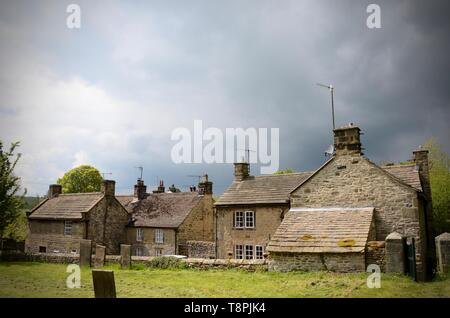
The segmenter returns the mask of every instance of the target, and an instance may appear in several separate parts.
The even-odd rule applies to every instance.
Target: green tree
[[[100,191],[101,186],[103,178],[98,170],[94,167],[87,165],[81,165],[66,172],[63,177],[58,179],[57,183],[61,185],[63,193],[75,193],[96,192]]]
[[[3,144],[0,140],[0,237],[2,237],[7,226],[16,220],[21,210],[23,202],[23,198],[26,192],[26,189],[23,194],[19,196],[20,184],[20,177],[15,176],[13,172],[21,156],[21,153],[14,154],[15,150],[19,146],[19,142],[12,143],[8,151],[3,151]]]
[[[286,168],[288,169],[281,170],[274,173],[275,174],[286,174],[295,173],[295,170],[291,168]]]
[[[433,222],[436,233],[438,235],[444,232],[450,232],[450,159],[449,154],[444,151],[441,145],[437,142],[435,138],[430,138],[422,148],[429,150],[429,163],[430,183],[432,195],[433,215]]]

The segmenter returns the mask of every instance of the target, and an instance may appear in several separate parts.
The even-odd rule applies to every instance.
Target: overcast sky
[[[144,180],[150,188],[160,179],[183,188],[197,181],[188,175],[209,174],[216,194],[222,193],[232,180],[232,164],[173,164],[171,158],[171,132],[178,127],[193,129],[194,120],[202,119],[204,127],[280,128],[280,168],[292,168],[298,171],[315,170],[326,160],[323,154],[331,141],[330,93],[316,82],[331,83],[335,86],[336,122],[338,126],[352,122],[365,131],[362,140],[366,155],[374,162],[407,160],[417,147],[433,135],[450,152],[450,1],[330,1],[265,1],[259,0],[223,1],[30,1],[1,1],[0,5],[0,138],[5,144],[20,140],[23,156],[16,171],[29,195],[42,194],[68,169],[81,164],[92,164],[117,182],[117,193],[130,193],[139,173],[135,166],[144,165]],[[381,6],[381,30],[366,27],[367,5],[375,2]],[[81,6],[81,29],[68,29],[66,8],[71,2]],[[253,167],[252,173],[258,174],[260,170]]]

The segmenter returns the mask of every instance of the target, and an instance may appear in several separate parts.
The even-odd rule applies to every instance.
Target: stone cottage
[[[334,130],[335,155],[312,174],[300,182],[290,194],[290,209],[283,221],[271,238],[267,249],[272,267],[280,269],[332,269],[340,271],[363,270],[367,267],[366,255],[369,241],[384,241],[390,233],[396,232],[405,237],[415,239],[415,253],[417,277],[421,280],[430,275],[433,267],[434,246],[433,244],[431,198],[429,182],[427,151],[421,150],[413,152],[415,161],[407,165],[388,166],[380,167],[362,155],[360,137],[360,129],[352,124],[344,127]]]
[[[191,187],[190,192],[166,192],[162,183],[154,193],[147,193],[145,184],[143,180],[138,179],[133,196],[118,196],[119,200],[132,216],[132,220],[128,225],[126,230],[127,240],[132,247],[132,255],[141,256],[184,255],[191,257],[215,257],[214,240],[214,228],[213,211],[212,184],[206,174],[198,185],[198,189]]]
[[[215,211],[217,258],[252,259],[262,259],[268,243],[283,219],[284,215],[290,208],[290,201],[289,194],[294,189],[304,180],[313,173],[308,172],[276,175],[251,176],[249,172],[249,164],[245,162],[234,163],[234,181],[218,200],[215,204]]]
[[[68,194],[61,194],[61,185],[50,185],[47,199],[34,208],[28,215],[28,234],[25,245],[26,252],[35,253],[79,253],[80,243],[82,239],[92,240],[93,244],[105,245],[107,254],[119,254],[120,244],[126,242],[125,227],[130,221],[129,214],[115,197],[115,181],[105,180],[102,185],[101,192]]]

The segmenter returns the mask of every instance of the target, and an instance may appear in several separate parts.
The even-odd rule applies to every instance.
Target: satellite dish
[[[325,156],[331,156],[334,154],[335,148],[334,150],[334,145],[330,145],[325,151]]]

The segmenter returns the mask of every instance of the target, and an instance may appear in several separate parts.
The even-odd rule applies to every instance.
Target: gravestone
[[[131,265],[131,245],[128,245],[122,244],[120,245],[121,261],[120,259],[122,269],[130,269]]]
[[[92,251],[92,242],[93,241],[84,239],[80,241],[80,258],[79,263],[80,261],[80,266],[85,266],[90,267],[91,265]]]
[[[393,232],[386,237],[385,250],[386,272],[397,273],[405,273],[405,241],[403,237],[398,232]]]
[[[436,247],[437,267],[438,272],[445,273],[446,273],[450,272],[450,233],[443,233],[435,238]]]
[[[94,288],[95,298],[116,298],[116,290],[114,276],[114,272],[111,270],[97,270],[93,269],[92,272],[93,284]]]
[[[96,245],[94,267],[98,268],[104,266],[106,251],[106,246]]]

